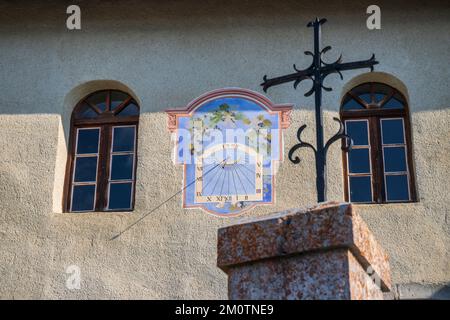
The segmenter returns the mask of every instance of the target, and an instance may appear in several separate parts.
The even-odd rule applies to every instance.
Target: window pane
[[[114,130],[114,137],[113,152],[134,151],[135,135],[135,127],[115,127]]]
[[[130,116],[139,115],[139,109],[136,104],[132,103],[131,103],[126,107],[119,113],[118,112],[118,116]]]
[[[382,143],[385,144],[402,144],[404,143],[403,120],[401,119],[383,119],[381,120],[382,132]]]
[[[383,108],[394,109],[400,109],[404,107],[404,105],[401,101],[401,97],[396,94],[396,95],[387,101],[383,106]]]
[[[72,207],[72,211],[87,211],[94,210],[95,185],[85,185],[81,186],[74,186],[73,188]]]
[[[103,91],[101,92],[95,93],[95,94],[91,96],[87,99],[86,100],[90,103],[97,106],[102,112],[106,111],[106,105],[107,95],[107,91]]]
[[[367,93],[365,94],[358,95],[360,96],[358,97],[367,103],[370,104],[371,102],[371,94],[369,93]]]
[[[370,172],[369,149],[352,149],[349,153],[349,172],[352,173],[370,173]]]
[[[118,183],[110,184],[109,204],[108,208],[113,210],[118,209],[131,209],[131,199],[132,183],[124,183],[116,184]]]
[[[374,83],[373,86],[375,100],[377,103],[382,101],[386,96],[392,92],[392,88],[386,85],[385,85],[378,83]]]
[[[346,121],[345,126],[346,124],[346,131],[348,135],[352,138],[354,146],[355,145],[368,145],[368,143],[367,121]]]
[[[78,131],[77,148],[76,153],[79,154],[83,154],[98,153],[99,134],[99,130],[100,129],[97,128],[93,129],[79,129]]]
[[[111,180],[127,180],[132,179],[133,161],[133,155],[113,155],[112,157],[111,176]]]
[[[365,176],[363,177],[351,177],[349,178],[350,182],[350,198],[351,202],[371,202],[372,200],[371,187],[371,180],[370,176]]]
[[[111,110],[113,110],[128,98],[128,94],[118,91],[112,91],[111,94]]]
[[[408,180],[407,175],[388,175],[384,178],[386,179],[387,197],[387,201],[409,201],[408,188]]]
[[[385,147],[384,150],[384,168],[385,172],[395,172],[406,171],[405,147]]]
[[[97,157],[80,157],[76,158],[75,170],[75,174],[74,181],[77,182],[95,182],[96,180],[97,162]]]
[[[382,101],[385,97],[386,95],[382,93],[376,93],[374,94],[375,100],[375,102],[378,103]]]
[[[76,117],[79,118],[96,118],[98,115],[88,104],[84,102],[82,106],[78,112],[76,113]]]
[[[364,107],[356,101],[353,99],[351,99],[344,103],[343,108],[345,110],[360,109],[364,109]]]

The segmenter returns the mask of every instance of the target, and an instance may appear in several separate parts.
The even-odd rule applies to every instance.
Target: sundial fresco
[[[283,155],[282,130],[289,126],[289,116],[293,105],[274,105],[266,97],[250,90],[233,88],[212,91],[196,99],[185,108],[167,110],[169,118],[169,130],[174,134],[175,146],[174,157],[175,163],[184,165],[183,190],[183,208],[200,208],[210,213],[227,216],[239,214],[257,205],[273,204],[275,195],[275,174],[277,166]]]

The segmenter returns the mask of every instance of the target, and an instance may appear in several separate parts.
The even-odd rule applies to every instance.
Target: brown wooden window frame
[[[401,203],[418,202],[417,197],[415,179],[415,174],[412,156],[412,150],[411,128],[409,110],[407,101],[403,94],[396,89],[386,84],[378,82],[367,82],[358,85],[345,94],[341,102],[340,115],[342,121],[347,129],[346,121],[364,120],[367,121],[368,140],[370,172],[371,177],[372,201],[368,202],[355,202],[356,204],[385,203]],[[404,140],[406,167],[406,172],[408,179],[408,186],[409,200],[387,200],[385,175],[395,175],[384,172],[384,150],[382,142],[381,121],[384,119],[402,119],[403,123]],[[344,192],[345,200],[350,201],[350,177],[359,175],[349,173],[349,167],[348,154],[343,151]],[[364,85],[368,86],[371,100],[369,103],[360,98],[353,91]],[[403,108],[392,108],[382,109],[392,97],[397,97],[403,105]],[[351,98],[363,107],[361,109],[347,110],[343,108],[345,104]],[[385,97],[380,101],[376,102],[375,94],[380,87],[387,91]],[[352,148],[363,148],[366,146],[355,146]],[[369,174],[360,174],[364,176]]]
[[[64,212],[126,212],[134,210],[135,201],[136,169],[137,159],[139,114],[140,108],[135,99],[125,92],[118,90],[100,90],[91,93],[82,99],[81,99],[72,112],[69,142],[69,152],[67,161],[64,194]],[[73,186],[77,184],[74,182],[75,159],[79,156],[76,152],[78,135],[78,130],[99,128],[99,138],[96,180],[94,185],[96,186],[94,204],[94,210],[72,211],[72,198]],[[132,179],[128,179],[127,183],[131,183],[131,204],[129,209],[108,209],[108,202],[109,189],[111,182],[110,178],[111,162],[113,152],[112,145],[113,128],[120,127],[128,127],[135,126],[134,135],[134,152],[125,152],[133,155]],[[88,100],[97,95],[105,95],[106,99],[103,111]],[[111,97],[112,93],[127,96],[111,111]],[[137,109],[137,115],[120,116],[119,114],[133,104]],[[84,117],[79,115],[87,108],[90,108],[97,114],[96,117]],[[119,180],[115,183],[122,183]]]

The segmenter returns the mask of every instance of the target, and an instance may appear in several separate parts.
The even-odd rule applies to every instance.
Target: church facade
[[[349,141],[336,142],[328,148],[326,173],[328,201],[351,202],[390,257],[394,299],[450,298],[450,207],[447,200],[450,177],[450,69],[448,59],[450,48],[450,5],[444,1],[378,1],[381,28],[368,28],[370,1],[243,1],[175,1],[165,2],[133,0],[119,3],[108,1],[79,1],[80,28],[69,29],[69,1],[0,2],[0,203],[0,299],[227,299],[227,277],[217,266],[217,230],[247,218],[317,204],[316,165],[312,148],[300,148],[294,152],[300,163],[290,161],[289,150],[298,143],[297,131],[303,124],[302,141],[316,145],[314,96],[303,96],[311,87],[307,80],[299,83],[295,91],[291,83],[262,90],[263,75],[270,78],[295,72],[309,67],[312,57],[304,52],[313,49],[313,32],[306,24],[317,17],[328,18],[322,26],[322,42],[324,63],[333,63],[342,52],[342,63],[369,59],[374,53],[378,63],[372,72],[368,69],[351,70],[326,77],[322,99],[325,142],[342,128],[352,141],[351,152],[343,152]],[[263,144],[247,150],[234,140],[196,144],[195,139],[186,144],[186,134],[213,129],[222,133],[231,128],[243,130],[261,138]],[[213,155],[224,148],[225,157],[213,160]],[[261,146],[272,156],[261,156]],[[242,159],[252,160],[251,164],[239,164]]]

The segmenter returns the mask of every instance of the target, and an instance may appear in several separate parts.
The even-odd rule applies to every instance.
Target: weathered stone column
[[[365,223],[350,204],[326,203],[313,208],[289,210],[260,218],[253,218],[238,224],[220,229],[218,235],[218,267],[228,274],[228,295],[230,299],[383,299],[383,292],[388,292],[391,287],[390,271],[387,255],[377,242]]]

